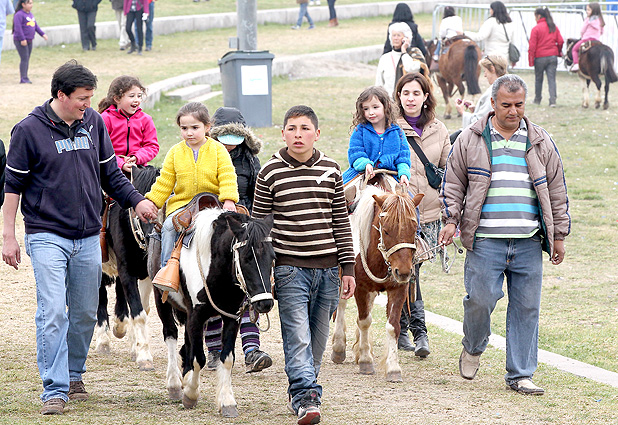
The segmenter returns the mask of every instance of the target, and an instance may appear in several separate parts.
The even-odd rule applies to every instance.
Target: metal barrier
[[[534,13],[535,9],[544,5],[539,3],[523,3],[521,4],[506,4],[511,18],[515,25],[515,33],[512,41],[519,49],[521,57],[514,68],[518,69],[532,69],[528,64],[528,42],[531,30],[536,24]],[[548,3],[544,4],[550,11],[556,25],[559,29],[565,42],[562,53],[565,53],[567,38],[580,38],[580,32],[582,24],[586,16],[585,9],[589,2],[565,2],[563,3]],[[462,18],[464,30],[469,31],[478,31],[485,20],[489,18],[489,4],[452,4],[446,3],[437,5],[433,12],[433,22],[432,37],[436,39],[445,6],[454,6],[457,15]],[[614,66],[618,72],[618,0],[600,2],[605,25],[601,41],[612,48],[614,52]],[[558,70],[566,70],[561,59],[559,57]]]

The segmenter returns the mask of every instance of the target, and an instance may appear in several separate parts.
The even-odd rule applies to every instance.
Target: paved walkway
[[[562,371],[586,378],[618,388],[618,373],[613,372],[560,355],[544,350],[539,350],[538,358],[539,362],[545,363]],[[431,312],[426,310],[426,322],[448,331],[463,336],[463,326],[461,322]],[[504,337],[498,335],[492,334],[489,340],[489,344],[495,348],[506,351],[506,342]],[[375,303],[381,305],[386,305],[386,295],[380,295],[376,299]]]

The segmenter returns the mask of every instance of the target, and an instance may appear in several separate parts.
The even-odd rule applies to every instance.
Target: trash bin
[[[272,61],[275,56],[267,51],[232,51],[225,54],[219,61],[223,94],[224,106],[229,107],[234,107],[240,110],[244,117],[247,124],[252,127],[272,127],[272,96],[271,92],[272,80]]]

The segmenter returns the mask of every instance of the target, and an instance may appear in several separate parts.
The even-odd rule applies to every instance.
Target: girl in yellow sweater
[[[166,155],[160,175],[145,197],[161,208],[167,200],[166,218],[162,228],[161,257],[161,267],[165,266],[169,259],[178,235],[173,226],[172,217],[196,195],[202,192],[209,192],[219,196],[225,210],[236,211],[235,204],[239,198],[235,170],[226,147],[209,137],[211,125],[208,109],[200,102],[191,102],[182,107],[177,114],[176,121],[180,128],[183,140],[172,147]]]

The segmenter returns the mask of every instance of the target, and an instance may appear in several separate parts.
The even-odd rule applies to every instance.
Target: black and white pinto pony
[[[152,286],[147,267],[147,252],[143,235],[149,234],[154,225],[142,223],[136,216],[131,218],[129,209],[122,208],[115,202],[109,208],[106,237],[110,260],[103,264],[103,274],[99,294],[99,305],[97,313],[97,324],[94,335],[96,352],[108,355],[111,351],[110,342],[107,286],[115,285],[116,300],[114,324],[112,330],[115,337],[122,338],[129,332],[132,359],[136,361],[140,370],[153,370],[154,366],[149,344],[150,339],[147,318],[150,307],[150,297],[152,293]],[[149,190],[159,174],[159,169],[151,166],[133,168],[133,184],[140,193],[144,194]],[[135,236],[136,231],[139,236]]]
[[[597,88],[597,94],[595,100],[595,109],[600,108],[601,100],[601,89],[602,83],[600,77],[604,75],[605,81],[603,109],[607,110],[609,107],[608,95],[610,83],[618,81],[618,77],[614,69],[614,54],[612,49],[608,46],[599,42],[593,42],[591,46],[580,50],[578,74],[582,82],[583,99],[582,104],[583,108],[589,108],[589,85],[592,80]],[[565,64],[569,66],[573,63],[572,52],[572,48],[579,39],[567,39],[567,54],[565,58]],[[583,46],[588,43],[587,41]]]
[[[162,292],[155,287],[155,301],[163,326],[163,336],[168,349],[167,388],[171,399],[181,399],[185,408],[195,408],[199,394],[199,374],[206,364],[203,337],[204,325],[209,318],[220,315],[223,321],[222,348],[217,374],[216,404],[220,413],[227,417],[237,417],[238,411],[231,384],[231,373],[235,358],[234,349],[240,321],[245,308],[251,308],[258,313],[268,313],[275,304],[271,292],[271,277],[275,255],[269,235],[273,225],[273,216],[262,219],[255,219],[243,214],[227,212],[219,208],[206,208],[194,216],[195,233],[188,248],[183,246],[180,257],[180,286],[177,293],[169,293],[166,303],[162,301]],[[151,241],[149,248],[149,268],[152,277],[157,272],[160,247]],[[177,355],[178,328],[176,318],[180,324],[185,324],[184,344],[180,350],[182,374],[178,366]]]

